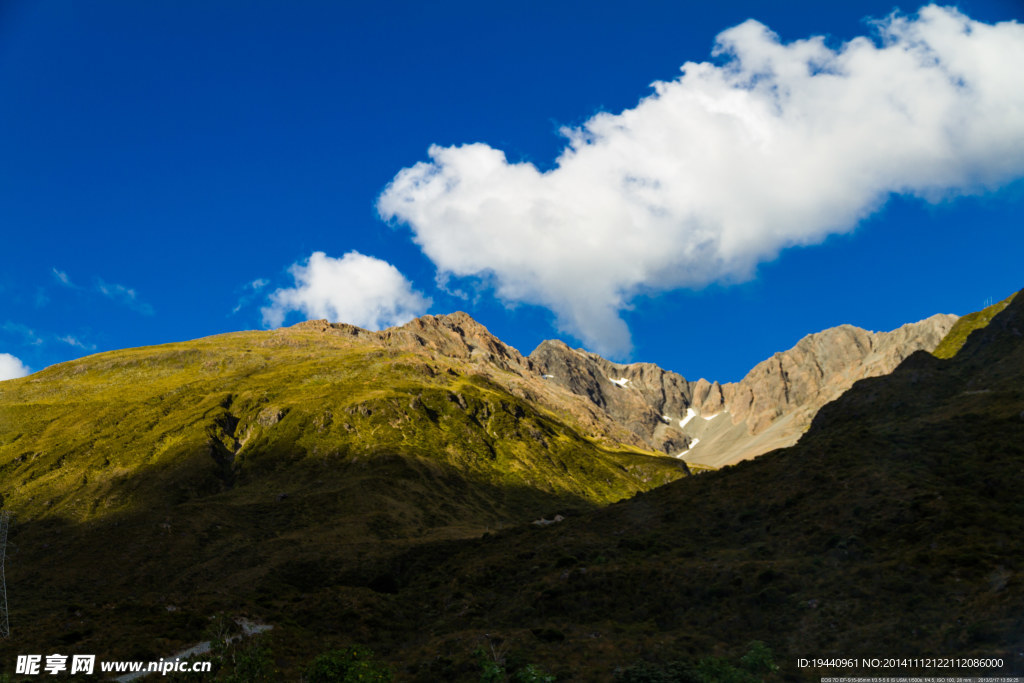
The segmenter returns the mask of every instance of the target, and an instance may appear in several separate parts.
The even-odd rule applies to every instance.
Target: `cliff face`
[[[761,433],[780,417],[794,411],[812,415],[822,406],[842,394],[857,380],[889,373],[909,355],[918,350],[932,351],[958,320],[954,315],[937,315],[917,323],[908,324],[890,332],[874,333],[849,325],[844,325],[807,336],[787,351],[776,354],[756,366],[738,383],[723,385],[721,398],[712,394],[706,403],[700,405],[701,412],[725,409],[731,414],[734,423],[746,421],[751,435]]]
[[[687,442],[684,434],[678,429],[672,429],[670,415],[684,415],[691,402],[691,384],[682,376],[648,363],[620,365],[583,350],[573,350],[561,341],[549,340],[541,343],[529,356],[535,367],[549,383],[559,386],[587,399],[612,419],[639,437],[648,447],[667,453],[675,453],[686,448]]]
[[[573,350],[560,341],[544,341],[528,358],[549,381],[585,398],[640,438],[648,447],[682,457],[691,463],[718,467],[795,443],[820,408],[846,391],[858,380],[889,373],[905,358],[917,350],[932,351],[958,320],[954,315],[938,315],[888,332],[875,333],[845,324],[805,337],[792,348],[776,354],[754,367],[741,382],[722,384],[701,379],[695,382],[651,364],[617,364],[582,350]]]

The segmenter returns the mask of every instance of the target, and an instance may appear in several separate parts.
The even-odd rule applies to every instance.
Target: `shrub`
[[[304,679],[305,683],[389,683],[392,679],[392,674],[386,665],[379,661],[372,650],[363,646],[354,646],[327,652],[317,656],[305,671]]]

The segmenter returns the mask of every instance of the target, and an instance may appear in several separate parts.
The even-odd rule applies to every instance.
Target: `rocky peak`
[[[308,320],[292,326],[288,330],[299,332],[312,332],[375,342],[387,347],[414,350],[426,350],[440,356],[473,362],[489,363],[503,370],[533,373],[532,366],[516,349],[505,344],[492,334],[481,324],[463,311],[445,315],[427,315],[416,318],[405,324],[375,332],[344,323],[331,323],[326,320]]]
[[[669,453],[677,452],[686,447],[686,441],[681,432],[667,428],[669,421],[666,414],[684,414],[690,399],[689,383],[681,376],[649,363],[617,364],[582,349],[572,349],[562,341],[548,340],[541,343],[530,355],[529,359],[546,380],[586,398],[606,413],[614,420],[639,436],[647,447]]]
[[[759,434],[782,415],[800,409],[808,420],[823,405],[846,391],[857,380],[889,373],[908,356],[918,350],[930,351],[935,348],[957,320],[954,315],[936,315],[920,322],[908,324],[890,332],[871,332],[849,325],[843,325],[804,337],[791,349],[776,354],[755,366],[740,382],[723,385],[724,401],[734,424],[745,420],[751,434]],[[717,407],[700,405],[702,411]]]
[[[482,325],[463,311],[446,315],[427,315],[419,317],[400,327],[388,329],[380,333],[385,340],[427,348],[449,357],[493,363],[505,369],[523,366],[526,361],[517,350],[503,343]]]

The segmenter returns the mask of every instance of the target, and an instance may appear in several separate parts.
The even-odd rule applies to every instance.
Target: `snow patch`
[[[709,421],[719,416],[722,413],[718,413],[708,416],[701,416],[705,421]]]
[[[627,378],[622,378],[616,379],[608,378],[610,382],[617,385],[621,387],[624,387],[631,381]]]
[[[677,458],[681,458],[691,451],[699,442],[700,440],[699,438],[695,438],[690,444],[690,446],[687,450],[682,452],[675,456]]]
[[[688,407],[686,417],[680,420],[679,423],[681,428],[686,427],[684,426],[698,414],[691,408],[693,407]]]
[[[542,379],[553,379],[556,377],[553,375],[547,374],[543,374],[542,377]]]
[[[661,417],[662,421],[666,424],[670,424],[671,420],[671,418],[667,415],[662,415]]]

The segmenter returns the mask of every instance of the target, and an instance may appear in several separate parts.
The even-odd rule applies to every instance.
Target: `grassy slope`
[[[325,590],[345,592],[338,605],[379,601],[392,587],[379,562],[415,542],[471,536],[558,510],[592,508],[682,476],[679,463],[631,449],[599,447],[577,431],[568,419],[539,409],[474,372],[471,365],[292,329],[275,332],[244,332],[177,344],[107,353],[50,368],[29,377],[0,384],[0,492],[16,519],[7,573],[13,638],[4,644],[5,652],[50,651],[56,644],[80,652],[158,658],[199,639],[207,616],[222,608],[279,624],[301,614],[305,603],[322,605]]]
[[[1003,311],[1016,295],[1015,293],[1004,300],[982,310],[961,317],[947,335],[943,339],[933,352],[936,357],[945,359],[952,358],[961,348],[971,333],[988,325],[994,316]]]
[[[532,661],[573,680],[609,680],[615,668],[647,659],[655,665],[714,654],[738,657],[751,639],[764,640],[775,650],[785,678],[836,675],[837,670],[796,670],[797,657],[1003,657],[1005,667],[974,672],[1000,676],[1024,671],[1021,633],[1024,610],[1024,466],[1024,300],[1020,300],[948,361],[917,352],[890,376],[865,380],[822,411],[800,444],[724,470],[681,481],[547,529],[515,528],[488,539],[422,548],[407,556],[393,609],[420,615],[399,632],[366,627],[363,637],[379,645],[411,680],[475,680],[479,675],[469,652],[498,641],[507,660]],[[931,675],[965,674],[967,670],[932,669]],[[881,675],[878,669],[857,669],[861,675]]]

